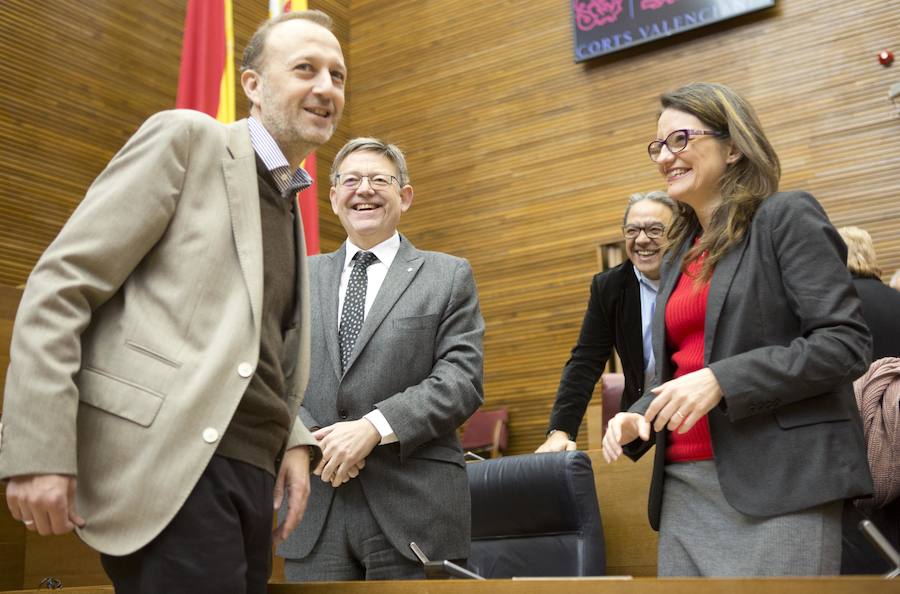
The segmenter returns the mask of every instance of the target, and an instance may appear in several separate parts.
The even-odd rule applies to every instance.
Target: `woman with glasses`
[[[751,106],[731,89],[719,84],[694,83],[662,96],[656,136],[647,149],[680,209],[669,235],[653,329],[657,384],[629,409],[613,418],[603,440],[604,457],[610,462],[624,453],[635,459],[657,444],[649,505],[650,524],[659,531],[659,575],[835,575],[840,569],[842,500],[872,493],[862,432],[851,384],[868,366],[871,343],[845,263],[846,248],[818,202],[806,192],[777,192],[781,165]]]

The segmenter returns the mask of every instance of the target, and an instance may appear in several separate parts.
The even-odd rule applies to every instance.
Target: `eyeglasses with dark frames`
[[[376,190],[382,190],[386,189],[396,182],[399,186],[399,181],[396,176],[385,174],[359,175],[351,173],[345,174],[337,174],[335,177],[336,185],[348,190],[356,190],[361,186],[363,179],[368,179],[370,187]]]
[[[692,137],[706,135],[723,138],[725,135],[719,132],[706,130],[684,129],[680,129],[672,132],[663,140],[655,140],[649,143],[647,150],[652,161],[657,162],[664,145],[673,154],[677,154],[686,148],[688,143]]]
[[[649,239],[660,239],[665,235],[666,227],[660,223],[652,223],[654,224],[647,225],[627,224],[622,227],[623,234],[626,239],[636,239],[642,231],[646,234]]]

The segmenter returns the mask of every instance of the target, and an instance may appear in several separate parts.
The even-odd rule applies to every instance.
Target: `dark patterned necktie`
[[[357,338],[363,324],[365,313],[365,302],[367,286],[367,267],[377,261],[377,257],[370,252],[360,251],[354,257],[354,265],[350,275],[346,291],[339,328],[339,339],[342,371],[346,369]]]

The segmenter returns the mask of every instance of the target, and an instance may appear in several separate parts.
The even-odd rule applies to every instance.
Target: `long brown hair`
[[[713,213],[700,241],[687,252],[683,266],[707,252],[699,280],[706,281],[710,279],[716,264],[730,248],[742,240],[750,226],[753,216],[763,200],[777,191],[780,174],[780,163],[777,155],[765,135],[752,106],[732,89],[722,84],[700,82],[687,85],[671,92],[664,93],[660,98],[662,109],[673,109],[693,115],[722,136],[721,142],[730,142],[742,156],[727,168],[720,180],[719,187],[723,200]],[[676,201],[678,210],[669,234],[669,244],[673,249],[689,239],[688,234],[700,224],[696,214],[688,204]]]

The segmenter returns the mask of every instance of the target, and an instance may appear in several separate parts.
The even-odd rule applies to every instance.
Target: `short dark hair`
[[[401,149],[395,145],[386,142],[380,139],[371,137],[358,137],[349,141],[339,150],[332,163],[330,178],[333,186],[336,182],[336,176],[342,162],[352,153],[361,151],[372,152],[385,156],[396,166],[399,174],[399,184],[402,188],[410,182],[405,156]]]
[[[250,39],[243,53],[241,71],[252,70],[260,71],[262,56],[268,36],[273,28],[279,24],[292,20],[305,20],[321,26],[329,31],[332,31],[333,22],[330,16],[318,9],[286,12],[264,22],[254,33]]]

